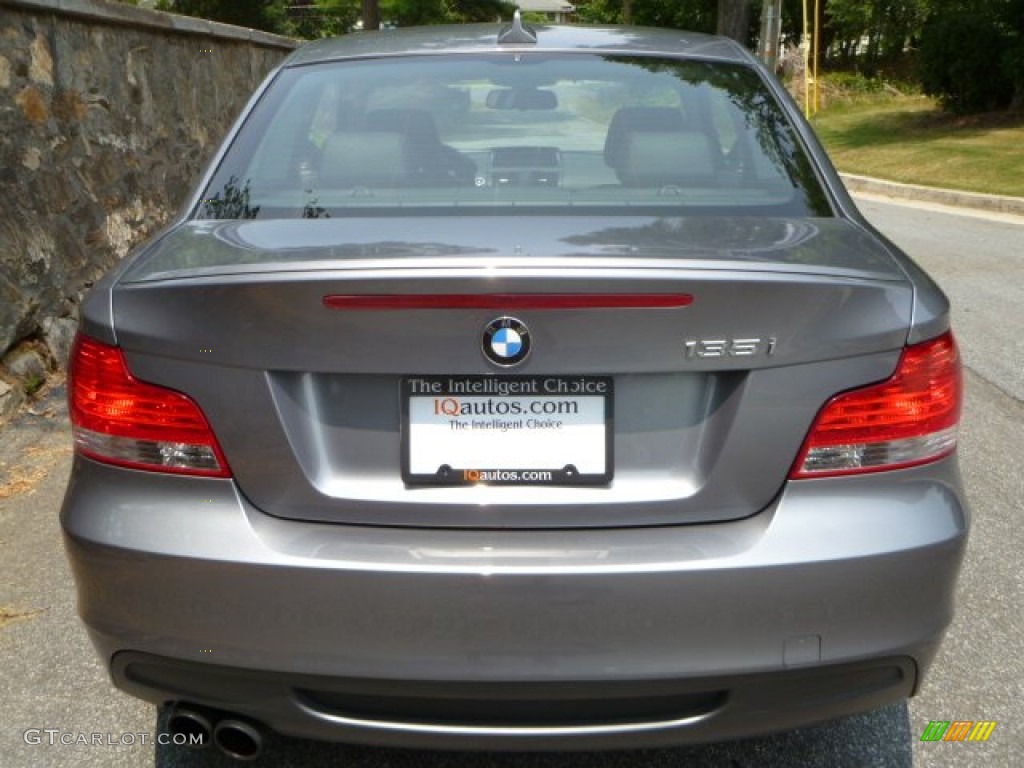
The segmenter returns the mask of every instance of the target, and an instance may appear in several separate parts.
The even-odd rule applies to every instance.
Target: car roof
[[[741,46],[726,38],[675,30],[634,27],[616,27],[539,25],[531,27],[537,34],[537,43],[497,43],[498,35],[508,24],[490,23],[417,27],[402,29],[352,33],[341,37],[321,40],[305,45],[289,56],[283,66],[298,66],[345,58],[390,55],[477,52],[495,52],[505,50],[590,51],[608,53],[663,54],[740,62],[748,61]]]

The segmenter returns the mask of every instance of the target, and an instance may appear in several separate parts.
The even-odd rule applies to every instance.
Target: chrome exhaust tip
[[[196,750],[205,748],[212,743],[212,736],[214,728],[210,717],[204,712],[185,704],[176,704],[171,710],[168,720],[168,729],[173,744]]]
[[[238,761],[255,760],[262,752],[262,736],[258,729],[249,723],[239,720],[230,718],[219,721],[213,731],[213,741],[222,752]]]

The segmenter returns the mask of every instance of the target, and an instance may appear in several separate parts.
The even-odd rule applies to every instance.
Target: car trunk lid
[[[447,223],[404,221],[402,242],[380,235],[385,220],[306,222],[199,222],[172,231],[126,273],[115,291],[113,307],[118,340],[138,377],[184,391],[199,402],[217,434],[241,491],[264,512],[284,517],[377,525],[495,527],[633,526],[732,519],[756,513],[778,493],[818,408],[835,392],[885,378],[894,368],[911,322],[912,289],[884,248],[869,234],[840,220],[693,219],[553,220],[480,219]],[[410,395],[413,382],[484,382],[481,398],[500,398],[485,382],[607,382],[607,478],[588,485],[409,482]],[[533,348],[520,365],[499,368],[483,354],[489,325],[507,315],[526,325]],[[509,466],[529,468],[546,436],[542,430],[515,443],[499,429],[473,449],[481,451],[481,466],[502,465],[496,455],[510,450]],[[596,297],[592,305],[549,306],[522,298]],[[432,462],[431,439],[420,430],[415,457]],[[329,296],[374,298],[333,308]],[[607,306],[614,297],[640,297],[635,306]],[[688,297],[674,306],[656,306],[653,297]],[[565,451],[592,458],[602,451],[574,449],[569,439]],[[437,442],[439,468],[453,446]]]

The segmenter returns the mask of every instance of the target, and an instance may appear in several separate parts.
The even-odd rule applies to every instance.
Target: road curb
[[[864,176],[842,173],[841,177],[848,190],[852,193],[865,193],[958,207],[1024,216],[1024,197],[1019,197],[983,194],[893,182]]]

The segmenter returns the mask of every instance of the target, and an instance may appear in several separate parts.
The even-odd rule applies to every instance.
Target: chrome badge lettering
[[[684,339],[684,357],[688,359],[696,359],[734,357],[771,356],[774,352],[777,341],[775,337],[761,338],[705,339]]]

